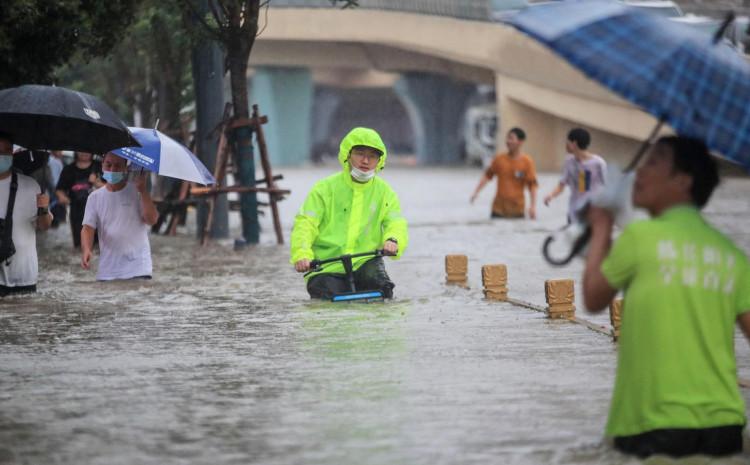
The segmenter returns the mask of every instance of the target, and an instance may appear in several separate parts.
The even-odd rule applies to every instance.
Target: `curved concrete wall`
[[[440,73],[475,82],[495,82],[501,119],[500,142],[504,139],[504,134],[511,126],[522,126],[531,132],[526,147],[537,159],[540,170],[558,169],[565,135],[572,126],[581,125],[594,131],[593,148],[608,158],[626,158],[637,149],[640,139],[648,134],[655,123],[654,119],[587,78],[541,45],[506,25],[433,16],[372,10],[336,9],[271,8],[266,29],[258,38],[251,57],[251,66],[304,66],[313,67],[372,68],[387,71],[423,71]]]

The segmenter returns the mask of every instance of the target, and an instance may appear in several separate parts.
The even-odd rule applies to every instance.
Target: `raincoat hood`
[[[379,134],[374,129],[358,127],[353,129],[342,139],[338,158],[341,165],[344,170],[349,171],[350,167],[348,160],[349,154],[352,148],[356,146],[365,146],[370,147],[382,152],[379,162],[375,169],[376,173],[384,168],[387,156],[386,148]]]

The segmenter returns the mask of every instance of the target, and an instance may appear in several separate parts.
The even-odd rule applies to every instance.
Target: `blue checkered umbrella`
[[[709,148],[750,169],[750,67],[741,55],[722,43],[715,44],[711,37],[685,26],[613,1],[580,0],[558,2],[527,8],[511,19],[510,24],[543,43],[594,79],[673,127],[678,134],[703,140]]]

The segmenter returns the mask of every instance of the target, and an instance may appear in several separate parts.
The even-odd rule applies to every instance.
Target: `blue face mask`
[[[102,178],[111,184],[117,184],[121,182],[125,179],[125,173],[121,172],[103,171]]]
[[[13,163],[13,159],[12,155],[0,155],[0,173],[8,172],[7,171],[11,168]]]

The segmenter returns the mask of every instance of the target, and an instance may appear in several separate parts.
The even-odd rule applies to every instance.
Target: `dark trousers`
[[[622,452],[645,458],[653,454],[662,454],[674,457],[701,454],[711,456],[721,456],[730,455],[742,452],[743,446],[742,431],[744,426],[723,426],[701,429],[659,429],[631,436],[614,437],[614,447]]]
[[[0,297],[4,297],[8,295],[19,294],[25,294],[36,293],[37,289],[36,285],[22,286],[13,286],[9,287],[9,286],[0,285]]]
[[[390,279],[386,272],[384,263],[382,257],[377,257],[368,261],[353,273],[356,291],[380,290],[385,298],[392,298],[393,292],[395,285]],[[351,292],[348,281],[345,274],[333,273],[325,273],[312,277],[307,284],[307,290],[311,297],[321,299],[330,300],[334,295]]]

